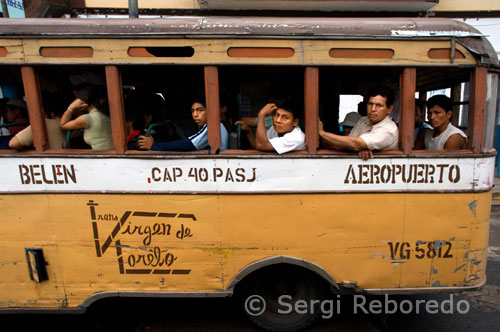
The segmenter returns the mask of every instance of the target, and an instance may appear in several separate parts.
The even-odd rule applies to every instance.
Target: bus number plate
[[[396,260],[394,259],[408,260],[413,257],[417,259],[422,259],[429,258],[427,259],[440,258],[452,258],[453,256],[451,251],[452,247],[452,243],[448,241],[443,241],[438,240],[434,241],[416,241],[414,245],[408,242],[388,242],[392,260]]]

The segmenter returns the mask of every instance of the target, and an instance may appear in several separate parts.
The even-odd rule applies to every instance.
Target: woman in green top
[[[108,110],[105,93],[100,91],[98,87],[86,83],[82,83],[74,88],[74,92],[76,99],[71,103],[63,114],[60,121],[60,128],[67,130],[73,130],[84,129],[84,141],[91,146],[93,150],[105,150],[114,149],[112,138],[110,119],[108,114]]]

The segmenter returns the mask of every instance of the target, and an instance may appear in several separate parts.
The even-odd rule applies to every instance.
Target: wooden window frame
[[[469,101],[467,135],[469,139],[467,151],[461,149],[460,153],[482,153],[484,138],[484,129],[486,118],[486,90],[487,68],[479,67],[473,69],[470,75]],[[414,130],[416,78],[416,67],[405,67],[400,75],[399,141],[401,154],[408,155],[420,155],[432,153],[422,150],[413,150],[414,136]],[[41,153],[55,151],[49,149],[47,130],[44,119],[40,84],[36,69],[32,66],[21,66],[21,75],[25,92],[30,124],[33,132],[33,144],[36,152]],[[318,129],[319,113],[319,67],[309,67],[304,67],[304,90],[305,130],[307,147],[306,151],[291,152],[294,154],[344,154],[337,151],[318,151],[319,143]],[[103,153],[122,154],[127,153],[126,142],[126,128],[121,73],[118,67],[114,65],[104,66],[105,72],[113,139],[115,149]],[[210,148],[208,154],[217,154],[221,152],[219,84],[218,66],[204,66],[204,81],[207,112],[208,141]],[[238,150],[221,154],[240,154],[251,155],[272,153],[250,150],[246,151]],[[89,153],[87,151],[75,152],[70,151],[75,154]],[[457,154],[455,150],[448,154]],[[137,151],[133,154],[145,153]],[[196,155],[205,153],[192,153]],[[178,154],[177,151],[170,154]]]
[[[42,103],[40,86],[38,76],[35,69],[31,66],[21,66],[21,73],[28,110],[29,121],[32,129],[33,141],[33,145],[37,153],[41,153],[47,151],[49,148],[48,137]]]

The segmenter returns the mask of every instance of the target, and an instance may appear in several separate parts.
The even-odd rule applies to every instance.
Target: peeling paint
[[[469,283],[473,281],[478,280],[481,278],[476,274],[473,274],[468,276],[470,277],[464,282]]]
[[[445,241],[435,240],[434,243],[434,249],[438,249],[443,247],[443,242]]]
[[[324,233],[317,235],[317,237],[321,237],[327,234],[328,233]]]
[[[17,265],[17,264],[22,262],[20,261],[12,261],[14,262],[10,262],[0,263],[0,266],[9,265]]]
[[[438,270],[431,266],[431,274],[438,274]]]
[[[416,242],[417,245],[425,244],[428,242],[424,241],[418,240]]]
[[[147,249],[139,247],[133,247],[125,245],[118,245],[114,246],[117,248],[130,249],[141,250],[146,252],[150,252]]]
[[[440,287],[441,286],[440,281],[436,281],[430,286],[433,287]]]
[[[454,271],[454,273],[455,273],[464,268],[465,266],[465,264],[460,265],[462,266],[457,267]]]
[[[477,200],[475,200],[470,203],[469,204],[469,208],[473,214],[475,218],[476,216]]]

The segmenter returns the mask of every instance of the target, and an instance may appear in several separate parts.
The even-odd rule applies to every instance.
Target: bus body
[[[316,277],[334,290],[352,290],[375,294],[413,293],[475,289],[485,283],[491,196],[494,175],[495,151],[491,149],[495,113],[498,61],[487,40],[465,24],[442,19],[352,19],[192,17],[184,18],[125,20],[0,20],[0,69],[5,74],[16,72],[24,87],[34,138],[34,150],[19,152],[3,149],[0,154],[1,183],[0,192],[1,222],[0,307],[3,311],[45,309],[82,310],[101,298],[117,296],[181,297],[230,296],[253,275],[271,266],[288,266]],[[265,74],[267,70],[298,72],[296,81],[303,85],[307,150],[280,155],[246,150],[220,150],[218,99],[223,78],[244,76],[255,67]],[[164,80],[175,81],[182,70],[197,71],[203,76],[208,110],[209,150],[190,153],[127,151],[125,143],[123,88],[127,74],[139,76],[146,70],[161,70],[166,65]],[[82,67],[101,70],[106,79],[115,150],[101,152],[72,149],[48,150],[42,118],[40,95],[45,77],[57,71]],[[400,150],[377,152],[372,160],[362,161],[357,154],[321,149],[318,139],[319,108],[340,93],[362,89],[362,80],[377,82],[389,72],[399,92]],[[413,150],[414,93],[456,86],[468,82],[468,99],[460,104],[468,104],[468,149],[453,152]],[[321,88],[329,80],[339,83],[325,93]],[[322,110],[321,119],[333,116],[328,111]]]

